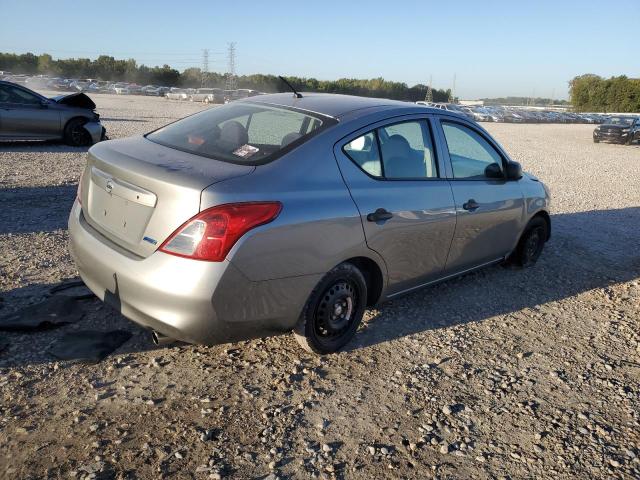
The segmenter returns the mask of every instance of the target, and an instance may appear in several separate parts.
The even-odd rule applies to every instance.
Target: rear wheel
[[[64,140],[67,145],[74,146],[86,146],[92,144],[91,134],[83,127],[87,120],[82,118],[76,118],[69,121],[65,127],[64,132]]]
[[[339,265],[326,274],[312,292],[306,304],[294,330],[295,337],[299,344],[307,351],[318,354],[326,354],[336,352],[351,340],[360,324],[366,307],[367,289],[365,278],[358,268],[348,262]]]
[[[523,268],[527,268],[533,266],[537,261],[541,254],[548,236],[548,226],[546,221],[540,217],[535,217],[530,221],[521,237],[516,249],[509,259],[509,263],[514,264]]]

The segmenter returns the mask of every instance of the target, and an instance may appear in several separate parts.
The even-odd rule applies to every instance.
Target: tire
[[[295,328],[293,332],[297,341],[306,351],[321,355],[337,352],[351,340],[360,324],[366,307],[367,293],[367,286],[364,276],[358,268],[349,263],[342,263],[334,268],[325,275],[311,293]]]
[[[208,97],[205,97],[204,102],[205,104],[209,104],[210,102]]]
[[[595,138],[593,140],[594,143],[599,143],[599,140]]]
[[[67,123],[64,129],[64,141],[67,145],[74,146],[87,146],[92,144],[92,139],[90,134],[83,127],[87,120],[83,118],[74,118]]]
[[[534,266],[541,254],[548,236],[548,226],[546,220],[540,217],[535,217],[530,221],[520,239],[516,248],[508,260],[508,262],[522,268],[528,268]]]

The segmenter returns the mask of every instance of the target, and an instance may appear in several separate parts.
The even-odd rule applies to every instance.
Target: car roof
[[[367,109],[367,113],[372,113],[372,110],[385,110],[391,108],[405,108],[409,110],[417,110],[422,112],[426,110],[439,111],[436,109],[430,108],[413,103],[387,99],[335,94],[301,92],[302,98],[297,98],[291,93],[268,94],[254,97],[244,101],[259,103],[271,104],[301,109],[331,117],[338,118],[356,110]]]

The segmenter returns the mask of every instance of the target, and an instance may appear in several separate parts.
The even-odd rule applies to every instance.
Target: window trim
[[[509,160],[501,148],[498,147],[495,142],[488,138],[486,134],[472,125],[457,118],[453,118],[441,116],[438,119],[442,137],[442,147],[445,151],[446,156],[448,160],[451,171],[451,177],[447,179],[450,181],[463,181],[498,182],[503,183],[509,180],[506,176],[506,170]],[[489,144],[498,154],[502,160],[503,174],[503,178],[491,178],[487,177],[481,178],[456,178],[454,173],[448,145],[445,132],[444,133],[443,123],[450,123],[457,124],[471,130],[477,134]]]
[[[420,117],[397,120],[387,123],[380,122],[371,128],[361,133],[352,133],[346,137],[350,139],[339,143],[341,152],[363,173],[373,180],[380,181],[437,181],[448,180],[443,175],[440,164],[434,129],[429,117]],[[431,150],[433,155],[437,173],[437,177],[386,177],[384,171],[384,163],[378,131],[380,129],[390,127],[394,125],[412,122],[421,122],[426,125],[431,143]],[[369,133],[373,133],[376,140],[381,168],[381,176],[377,177],[372,175],[366,171],[345,151],[344,147],[356,139]],[[371,126],[366,126],[356,132],[359,132]]]

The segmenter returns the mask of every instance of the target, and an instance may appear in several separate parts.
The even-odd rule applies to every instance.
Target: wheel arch
[[[540,210],[534,215],[533,215],[529,221],[533,220],[533,219],[538,217],[543,218],[547,226],[547,235],[545,241],[549,240],[551,236],[551,221],[549,213],[545,210]]]
[[[357,267],[362,273],[365,278],[367,286],[367,306],[369,307],[375,305],[380,300],[384,286],[384,276],[383,271],[376,261],[368,257],[363,256],[359,256],[348,259],[341,263],[350,263]]]

